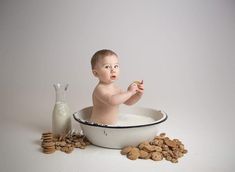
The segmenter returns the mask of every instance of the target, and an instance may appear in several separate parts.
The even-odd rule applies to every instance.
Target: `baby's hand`
[[[143,79],[140,83],[140,81],[136,81],[133,83],[136,83],[138,88],[137,93],[141,95],[144,93],[144,86]]]
[[[138,91],[138,87],[136,83],[131,83],[133,84],[129,85],[128,90],[129,91],[133,93],[134,94]]]

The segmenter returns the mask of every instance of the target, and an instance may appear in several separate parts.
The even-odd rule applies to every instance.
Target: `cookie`
[[[143,141],[145,142],[140,143],[138,146],[139,149],[143,149],[145,146],[150,146],[149,142],[147,141]]]
[[[47,147],[54,146],[56,144],[53,142],[47,142],[43,141],[41,144],[42,147]]]
[[[139,81],[136,81],[132,82],[136,84],[139,85],[142,83]]]
[[[121,154],[124,155],[126,155],[131,151],[133,147],[132,146],[128,146],[126,147],[125,147],[121,150]]]
[[[142,82],[144,81],[139,82],[141,81],[135,81],[132,83],[135,83],[139,89],[143,90],[144,89],[139,86],[144,83]]]
[[[162,152],[162,148],[159,146],[152,146],[154,150],[154,151],[158,152]]]
[[[57,150],[53,149],[43,149],[43,153],[47,154],[51,154],[55,152]]]
[[[151,159],[155,161],[159,161],[163,159],[163,157],[161,153],[159,152],[153,152],[151,158]]]
[[[171,139],[167,138],[163,140],[165,141],[163,142],[165,142],[167,146],[174,148],[178,147],[177,146],[175,142],[170,140]]]
[[[139,150],[138,148],[132,148],[130,151],[129,153],[128,151],[127,158],[131,160],[135,160],[139,158],[140,155]]]
[[[141,150],[139,151],[140,155],[139,158],[144,159],[148,159],[150,157],[148,152],[144,151],[145,150]]]

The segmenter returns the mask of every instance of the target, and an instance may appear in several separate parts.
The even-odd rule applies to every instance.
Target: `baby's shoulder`
[[[101,85],[97,85],[93,92],[93,96],[96,97],[101,97],[99,98],[104,97],[106,96],[111,94],[110,93],[105,87]]]
[[[103,85],[99,84],[95,87],[94,92],[95,93],[105,92],[107,90]]]

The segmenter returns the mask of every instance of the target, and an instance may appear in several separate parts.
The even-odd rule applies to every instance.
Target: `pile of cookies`
[[[139,158],[142,159],[151,159],[155,161],[160,161],[164,159],[173,163],[177,163],[179,158],[183,157],[187,152],[187,151],[184,147],[184,145],[180,140],[176,139],[171,140],[168,136],[167,138],[165,133],[161,133],[160,135],[155,137],[152,141],[148,142],[149,141],[145,141],[141,143],[136,147],[132,146],[128,146],[122,149],[121,152],[122,155],[126,155],[128,159],[135,160]]]
[[[64,136],[60,136],[56,137],[52,135],[54,134],[50,132],[45,132],[47,133],[43,133],[41,139],[42,141],[41,145],[43,154],[44,153],[49,154],[53,153],[57,150],[59,150],[66,153],[70,153],[76,148],[84,149],[87,145],[90,145],[90,143],[86,137],[84,135],[78,134],[74,132],[70,132],[66,135]]]

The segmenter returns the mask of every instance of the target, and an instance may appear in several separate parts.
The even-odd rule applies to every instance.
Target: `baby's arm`
[[[144,86],[143,81],[139,84],[138,85],[138,89],[136,93],[137,94],[135,94],[126,101],[123,103],[127,105],[132,105],[139,101],[142,96],[144,92]],[[137,84],[135,83],[132,84],[127,88],[130,89],[131,85]]]
[[[138,90],[137,86],[133,86],[133,87],[129,89],[125,92],[121,92],[113,95],[109,93],[105,90],[101,88],[97,88],[95,96],[101,101],[106,104],[114,106],[114,105],[118,105],[121,104],[125,102],[131,97],[135,94],[136,94],[137,88]]]

